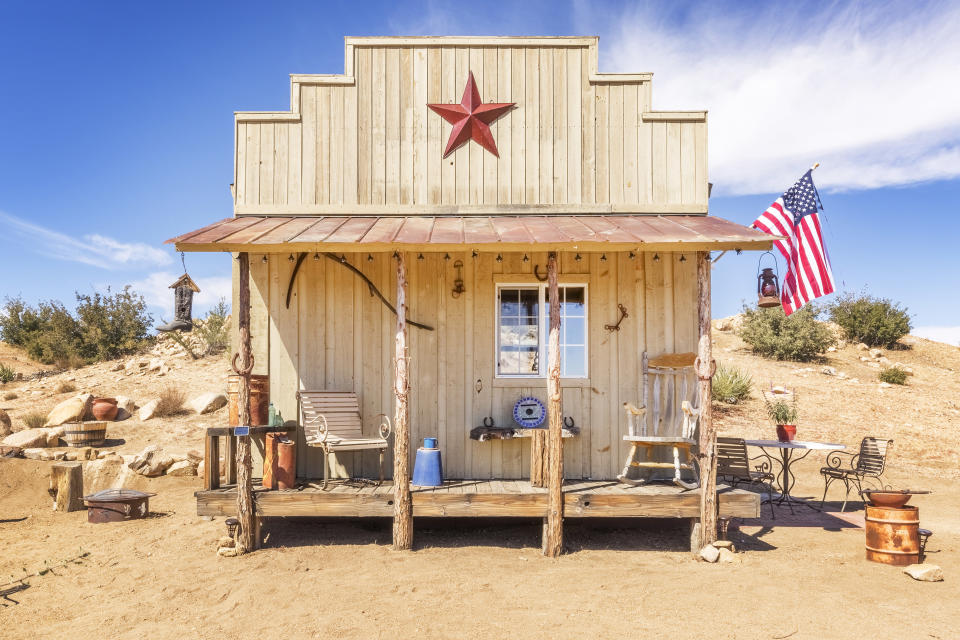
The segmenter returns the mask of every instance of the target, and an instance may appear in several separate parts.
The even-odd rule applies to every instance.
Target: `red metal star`
[[[498,152],[489,125],[512,108],[517,103],[483,103],[471,70],[460,104],[427,104],[429,108],[453,125],[452,131],[443,156],[445,158],[471,138],[499,158]]]

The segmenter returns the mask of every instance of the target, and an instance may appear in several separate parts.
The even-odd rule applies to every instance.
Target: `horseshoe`
[[[231,367],[233,371],[237,374],[241,376],[249,375],[252,371],[254,364],[255,359],[252,353],[250,355],[250,361],[248,366],[245,370],[241,371],[237,366],[237,360],[241,353],[236,352],[233,357],[231,361]]]

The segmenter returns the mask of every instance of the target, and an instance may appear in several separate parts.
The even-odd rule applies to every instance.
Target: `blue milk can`
[[[412,482],[416,486],[442,486],[443,480],[441,453],[437,446],[437,438],[424,438],[423,446],[417,449]]]

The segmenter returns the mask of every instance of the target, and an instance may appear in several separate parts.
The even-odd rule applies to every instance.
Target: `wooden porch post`
[[[548,474],[547,467],[547,431],[539,428],[532,430],[530,457],[530,482],[533,487],[546,487]]]
[[[718,519],[716,485],[717,463],[715,454],[717,434],[712,418],[712,379],[715,369],[715,364],[712,357],[711,314],[711,264],[709,252],[701,251],[697,253],[698,307],[699,339],[697,365],[696,369],[699,381],[700,412],[700,427],[699,446],[701,499],[700,510],[700,549],[716,540]]]
[[[543,540],[543,554],[549,557],[555,557],[561,554],[563,549],[563,490],[562,399],[560,385],[560,307],[557,272],[556,253],[550,253],[547,264],[549,301],[548,379],[547,384],[548,406],[548,434],[547,438],[548,468],[548,513],[545,522]]]
[[[406,297],[407,286],[405,264],[403,254],[399,252],[396,254],[397,264],[397,298],[396,311],[397,319],[395,343],[395,373],[394,390],[396,401],[394,424],[394,492],[393,549],[398,550],[408,550],[412,548],[413,533],[412,506],[410,490],[409,451],[409,406],[408,402],[409,386],[409,365],[407,356]]]
[[[238,358],[235,357],[235,370],[239,377],[238,402],[238,425],[250,425],[251,419],[249,408],[249,384],[253,363],[251,350],[250,317],[249,253],[242,252],[238,254],[239,270],[239,307],[236,311],[239,333],[239,341]],[[236,449],[237,463],[237,511],[239,523],[235,544],[237,555],[258,549],[259,544],[252,486],[252,462],[250,436],[239,436]],[[219,455],[217,459],[209,460],[205,464],[214,465],[215,473],[219,475]]]

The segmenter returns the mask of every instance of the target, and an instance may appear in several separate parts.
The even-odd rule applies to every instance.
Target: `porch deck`
[[[547,489],[532,487],[528,480],[449,480],[438,488],[412,487],[413,516],[426,517],[547,517]],[[699,518],[700,490],[689,491],[667,484],[632,486],[609,481],[565,481],[564,486],[564,516],[570,518],[611,517]],[[299,490],[270,490],[258,488],[253,491],[258,516],[304,516],[393,517],[393,483],[388,481],[379,486],[357,482],[332,484],[327,491],[320,490],[318,481]],[[757,518],[760,514],[760,497],[757,493],[718,485],[719,515],[726,517]],[[236,514],[236,489],[234,485],[196,492],[198,515],[217,516]]]

